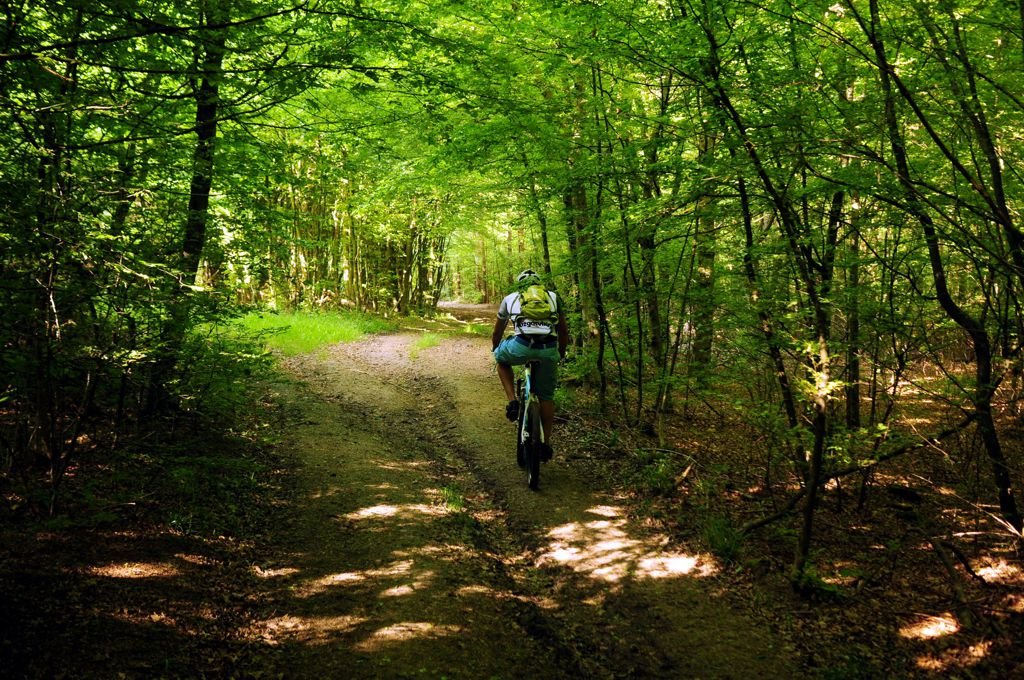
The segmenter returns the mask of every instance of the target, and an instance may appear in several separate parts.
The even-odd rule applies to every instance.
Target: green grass
[[[448,485],[441,489],[441,499],[443,504],[449,511],[456,512],[462,512],[465,508],[465,498],[460,489],[456,486],[452,485]]]
[[[312,312],[272,313],[264,312],[245,315],[237,322],[247,332],[261,335],[268,347],[288,356],[311,352],[331,344],[354,341],[368,334],[383,332],[395,329],[393,323],[371,315],[357,312]]]
[[[416,359],[419,353],[423,350],[439,345],[442,339],[442,336],[435,333],[428,332],[423,334],[414,341],[410,354],[412,359]]]

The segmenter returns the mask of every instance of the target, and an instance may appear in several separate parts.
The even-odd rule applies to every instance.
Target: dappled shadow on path
[[[547,550],[539,556],[538,563],[564,565],[575,571],[609,583],[617,583],[627,579],[663,578],[684,576],[703,577],[714,575],[719,569],[708,556],[700,556],[672,551],[664,540],[654,545],[632,536],[622,508],[611,506],[597,506],[586,510],[595,519],[569,522],[551,529],[546,536],[551,540]]]
[[[309,492],[309,504],[301,513],[308,525],[275,602],[276,616],[267,618],[265,636],[301,667],[332,671],[343,666],[356,677],[405,672],[414,667],[445,677],[522,677],[524,667],[556,668],[547,677],[659,677],[682,674],[721,677],[781,667],[763,634],[754,632],[711,590],[703,591],[692,585],[715,574],[714,560],[672,547],[666,539],[638,528],[621,506],[588,489],[558,461],[545,467],[541,493],[528,491],[509,449],[507,423],[496,417],[498,388],[478,339],[466,338],[422,351],[416,360],[393,339],[346,351],[344,361],[330,359],[316,370],[316,391],[328,396],[318,409],[359,400],[354,419],[340,413],[313,415],[313,424],[296,444],[312,468],[336,470],[338,482]],[[344,375],[371,374],[384,381],[385,400],[364,385],[350,387]],[[344,433],[344,446],[325,446],[331,429]],[[450,504],[452,494],[464,496],[458,504]]]
[[[4,553],[0,563],[0,675],[9,678],[72,677],[76,678],[229,676],[240,668],[254,668],[254,648],[238,636],[257,597],[244,567],[235,560],[238,554],[226,541],[149,530],[145,532],[83,529],[67,540],[46,531]]]

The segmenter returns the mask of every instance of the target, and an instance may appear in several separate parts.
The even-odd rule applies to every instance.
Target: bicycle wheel
[[[540,447],[541,441],[541,421],[539,404],[533,399],[527,409],[527,418],[528,440],[526,446],[526,458],[529,489],[538,490],[539,486],[541,455]]]
[[[527,416],[524,401],[524,392],[521,379],[517,384],[516,394],[520,404],[520,411],[516,423],[516,459],[518,467],[523,468],[527,466],[525,437],[524,436],[524,421]]]

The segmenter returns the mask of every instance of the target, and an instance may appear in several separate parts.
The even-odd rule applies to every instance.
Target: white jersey
[[[552,335],[555,331],[554,323],[557,317],[558,304],[556,294],[551,291],[546,291],[551,301],[552,308],[556,312],[550,324],[541,322],[531,319],[519,319],[521,312],[521,293],[513,292],[503,298],[498,309],[498,318],[504,320],[511,320],[517,334],[530,335]]]

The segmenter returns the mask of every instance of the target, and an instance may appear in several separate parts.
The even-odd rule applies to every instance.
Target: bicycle
[[[545,435],[541,420],[540,401],[531,388],[532,369],[539,361],[530,361],[524,365],[522,375],[516,379],[516,393],[520,408],[517,424],[517,465],[527,470],[529,488],[536,491],[539,487],[540,466],[542,455],[542,446],[545,442]]]

